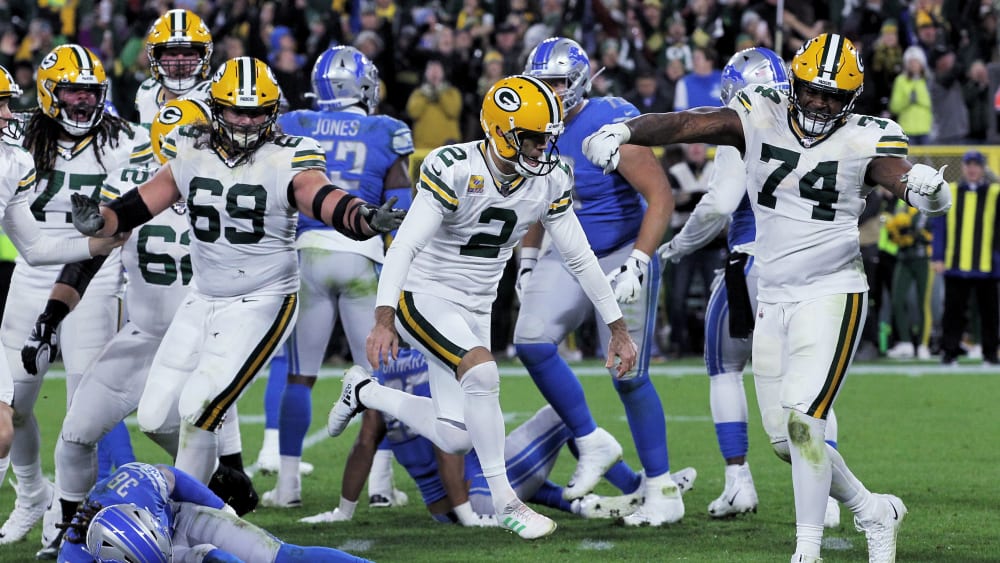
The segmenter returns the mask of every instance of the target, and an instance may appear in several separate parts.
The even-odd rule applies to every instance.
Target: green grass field
[[[721,522],[708,517],[705,506],[722,491],[723,470],[708,406],[708,383],[700,361],[654,365],[654,379],[665,404],[672,468],[694,466],[700,473],[694,489],[685,496],[687,514],[682,523],[665,528],[626,529],[608,521],[590,521],[545,509],[560,525],[554,536],[530,544],[499,530],[467,529],[434,523],[421,504],[415,487],[400,466],[396,466],[396,485],[410,495],[410,505],[397,509],[369,509],[363,499],[352,522],[321,526],[299,524],[296,519],[332,508],[338,501],[343,460],[357,430],[353,425],[340,439],[326,439],[324,425],[329,406],[340,391],[338,378],[321,378],[314,391],[314,420],[304,458],[316,465],[316,472],[303,480],[303,508],[294,510],[259,509],[247,518],[293,544],[334,546],[376,561],[470,562],[475,561],[613,561],[770,562],[787,561],[794,548],[794,520],[789,467],[772,455],[757,414],[750,375],[745,380],[751,400],[750,461],[760,499],[759,513]],[[1000,521],[997,517],[998,440],[1000,429],[992,405],[1000,395],[1000,374],[970,364],[947,372],[936,365],[889,363],[856,365],[837,403],[840,449],[851,467],[872,491],[898,494],[910,510],[899,537],[899,562],[1000,562]],[[596,362],[582,363],[582,378],[595,418],[622,441],[627,462],[637,465],[619,400]],[[505,365],[501,396],[510,431],[544,403],[539,393],[517,364]],[[51,475],[54,440],[64,408],[64,380],[48,379],[36,407],[43,433],[44,470]],[[850,514],[845,509],[841,528],[826,531],[823,557],[828,563],[868,561],[864,535],[855,531]],[[241,402],[245,460],[252,463],[261,444],[264,380],[259,378]],[[24,543],[0,547],[0,561],[29,561],[40,545],[37,528]],[[138,458],[153,462],[170,461],[142,435],[133,435]],[[564,483],[574,467],[574,459],[564,452],[551,478]],[[12,487],[6,483],[0,491],[0,515],[5,518],[13,503]],[[256,476],[254,482],[261,493],[274,486],[274,476]],[[604,484],[597,491],[612,495],[611,486]]]

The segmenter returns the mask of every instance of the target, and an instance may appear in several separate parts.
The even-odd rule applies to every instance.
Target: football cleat
[[[572,512],[586,519],[615,519],[630,515],[638,509],[642,499],[639,493],[640,488],[635,493],[624,495],[606,497],[593,494],[588,494],[579,499],[575,499],[571,504]]]
[[[693,489],[695,481],[697,477],[697,471],[692,467],[687,467],[675,472],[671,473],[671,477],[677,485],[682,495]]]
[[[35,556],[36,560],[57,560],[65,532],[65,530],[57,530],[57,532],[53,539],[44,547],[40,550],[36,552]]]
[[[876,517],[866,520],[855,517],[855,523],[857,530],[865,533],[868,545],[869,563],[894,563],[896,559],[896,542],[898,531],[907,513],[907,508],[897,496],[883,494],[872,494],[880,505],[875,511]]]
[[[334,510],[299,519],[299,522],[313,524],[318,524],[350,521],[351,517],[347,516],[338,509],[340,508],[335,508]]]
[[[570,500],[582,497],[593,490],[609,468],[622,458],[622,447],[612,435],[602,428],[598,427],[588,435],[574,439],[579,453],[576,469],[563,491],[563,499]]]
[[[31,496],[22,490],[18,490],[15,506],[0,529],[0,544],[8,544],[23,540],[27,535],[42,518],[55,499],[53,483],[45,480],[42,490]]]
[[[41,541],[43,549],[51,546],[62,533],[57,527],[57,524],[63,521],[62,514],[62,504],[56,495],[44,514],[42,520],[42,528]]]
[[[369,506],[372,508],[381,508],[400,507],[408,504],[408,495],[404,492],[394,488],[391,497],[378,493],[370,495],[369,500]]]
[[[537,539],[549,535],[555,531],[557,525],[553,520],[534,511],[518,499],[516,498],[506,505],[498,517],[501,526],[509,531],[515,533],[523,539],[530,540]]]
[[[840,526],[841,522],[841,512],[839,503],[832,497],[828,497],[828,499],[824,519],[824,528],[836,528]]]
[[[802,554],[794,554],[791,559],[791,563],[822,563],[823,560],[821,558],[814,556]]]
[[[643,497],[639,506],[635,512],[622,518],[621,522],[627,526],[659,526],[678,522],[683,518],[685,511],[680,489],[668,473],[654,478],[645,478],[641,488]]]
[[[757,513],[758,498],[748,464],[744,463],[740,465],[727,465],[726,470],[726,484],[722,494],[708,505],[708,512],[712,518],[723,518],[751,512]]]
[[[266,492],[261,496],[261,504],[266,507],[277,508],[298,508],[302,506],[301,497],[301,491],[298,495],[291,491],[285,491],[279,486],[274,489]]]
[[[328,418],[327,431],[331,437],[337,437],[344,431],[353,417],[367,408],[361,404],[357,394],[363,386],[372,383],[377,383],[364,368],[354,365],[345,372],[342,385],[342,393],[331,409]]]

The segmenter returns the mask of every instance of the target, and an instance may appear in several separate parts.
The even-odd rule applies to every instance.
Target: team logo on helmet
[[[518,110],[521,106],[521,98],[512,88],[506,87],[500,87],[494,94],[494,100],[499,108],[505,111],[512,112]]]

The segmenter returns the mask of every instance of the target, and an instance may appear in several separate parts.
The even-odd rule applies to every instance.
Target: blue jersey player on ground
[[[303,442],[311,420],[311,390],[322,363],[329,338],[339,317],[344,328],[354,362],[369,370],[365,352],[365,340],[372,326],[377,286],[377,270],[384,257],[383,241],[377,237],[362,242],[351,240],[320,222],[299,216],[297,239],[302,283],[300,291],[301,307],[296,327],[286,346],[287,380],[281,402],[279,421],[279,476],[276,488],[261,496],[264,506],[292,507],[301,505],[301,482],[299,471]],[[387,116],[370,115],[378,106],[380,85],[379,74],[374,64],[354,47],[340,46],[325,51],[313,66],[312,83],[317,109],[296,111],[280,116],[277,122],[285,133],[310,137],[317,140],[326,152],[327,171],[333,183],[366,201],[379,204],[392,200],[398,208],[407,209],[411,200],[408,162],[413,146],[411,131],[403,122]],[[271,374],[280,380],[282,374]]]
[[[706,313],[704,357],[710,379],[710,404],[720,451],[726,463],[724,492],[708,505],[708,512],[712,517],[721,518],[757,510],[758,498],[746,457],[748,450],[748,409],[743,384],[743,373],[751,354],[751,334],[757,301],[757,267],[753,258],[756,233],[755,219],[748,196],[744,196],[737,209],[730,217],[714,212],[715,204],[714,188],[724,182],[745,185],[746,177],[740,152],[733,147],[721,146],[716,149],[716,174],[710,181],[710,190],[696,208],[682,230],[658,250],[661,259],[675,261],[711,241],[728,225],[729,256],[724,274],[720,273],[714,282]],[[787,93],[789,89],[788,77],[780,56],[766,48],[758,47],[740,51],[732,57],[723,70],[722,101],[725,106],[743,87],[759,84]],[[839,525],[839,504],[830,498],[825,521],[828,528]],[[831,411],[827,426],[827,441],[836,448],[836,419]]]
[[[588,55],[574,40],[553,37],[539,44],[528,58],[525,73],[546,81],[558,92],[565,110],[565,130],[559,141],[562,160],[572,167],[575,177],[574,209],[605,272],[609,272],[634,342],[639,346],[637,370],[612,381],[623,402],[636,448],[645,473],[642,507],[624,520],[627,525],[659,525],[679,521],[684,515],[683,500],[670,472],[663,406],[648,373],[660,272],[659,261],[653,252],[664,236],[673,208],[672,192],[662,168],[650,149],[623,145],[620,173],[606,175],[582,156],[581,140],[603,125],[638,115],[638,110],[624,99],[611,97],[587,99],[591,75]],[[581,384],[565,361],[557,354],[557,344],[589,318],[591,309],[579,284],[573,279],[554,250],[538,256],[543,230],[537,225],[523,240],[518,286],[521,306],[514,337],[517,354],[548,402],[568,426],[579,451],[579,463],[563,494],[569,499],[580,498],[593,489],[606,470],[621,457],[622,448],[610,434],[598,427],[588,408]],[[600,341],[608,338],[602,326]]]
[[[264,530],[237,517],[223,501],[193,477],[173,467],[134,462],[124,465],[96,484],[68,527],[58,558],[59,562],[76,563],[103,561],[127,561],[139,563],[154,563],[174,561],[199,561],[205,563],[265,562],[269,563],[322,562],[356,562],[364,560],[332,548],[299,546],[282,542]]]

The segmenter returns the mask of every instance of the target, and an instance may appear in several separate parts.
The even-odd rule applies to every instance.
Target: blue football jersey
[[[729,227],[728,238],[728,246],[731,251],[735,246],[755,241],[756,232],[755,219],[750,202],[749,197],[744,195],[738,207],[731,216],[732,220]]]
[[[383,190],[406,186],[382,186],[387,173],[399,157],[409,155],[414,151],[411,131],[407,125],[396,119],[382,115],[367,115],[354,111],[326,111],[300,110],[281,115],[276,122],[286,134],[310,137],[316,140],[326,152],[327,172],[333,184],[370,203],[384,203]],[[307,230],[329,228],[321,222],[304,216],[299,216],[298,235]],[[395,207],[408,208],[410,203],[401,196]]]
[[[636,240],[646,205],[638,193],[618,172],[606,175],[601,168],[591,163],[582,153],[582,145],[584,138],[597,131],[601,126],[638,116],[640,112],[630,103],[621,98],[613,97],[591,98],[581,111],[566,125],[565,132],[560,136],[557,145],[563,160],[574,170],[575,186],[573,199],[575,212],[596,255],[602,257]]]

